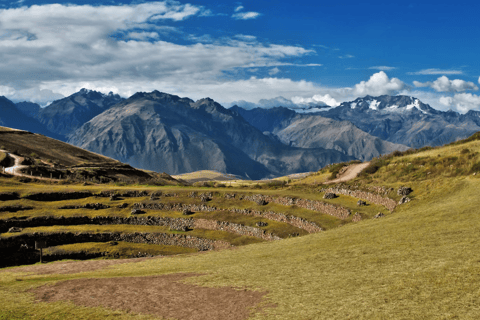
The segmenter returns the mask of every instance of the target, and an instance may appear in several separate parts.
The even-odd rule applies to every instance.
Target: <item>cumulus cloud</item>
[[[430,87],[439,92],[460,92],[468,90],[478,90],[478,88],[473,82],[469,82],[459,79],[449,80],[449,78],[445,76],[441,76],[436,80],[432,82],[426,82],[424,83],[416,81],[413,82],[416,87]]]
[[[54,101],[60,99],[64,97],[62,94],[56,93],[51,90],[47,89],[32,88],[28,89],[16,90],[13,88],[5,86],[0,86],[0,95],[3,95],[14,102],[18,102],[27,101],[36,103],[41,106],[45,106]]]
[[[334,107],[340,105],[340,102],[339,102],[329,94],[322,95],[318,94],[317,94],[310,98],[296,97],[292,97],[292,102],[296,103],[297,104],[307,104],[322,105]]]
[[[261,14],[257,12],[243,12],[241,11],[245,8],[241,5],[238,5],[234,10],[235,13],[231,17],[237,20],[245,20],[254,19],[258,18]]]
[[[260,13],[256,12],[238,12],[234,14],[233,13],[232,17],[237,20],[244,20],[255,19],[261,15]]]
[[[459,70],[445,70],[434,68],[430,68],[432,69],[425,69],[418,71],[414,72],[410,72],[407,74],[414,75],[456,75],[463,74],[463,71]]]
[[[480,96],[469,93],[457,93],[453,97],[445,96],[440,98],[439,100],[442,105],[455,109],[461,113],[465,113],[473,109],[478,110],[480,107]]]
[[[355,85],[353,89],[353,94],[359,96],[371,95],[375,96],[382,95],[389,95],[394,93],[406,87],[405,83],[397,78],[389,78],[385,72],[381,71],[380,72],[373,74],[368,81],[363,81]]]
[[[270,74],[268,75],[274,75],[280,72],[280,69],[277,67],[270,69],[268,73]]]
[[[346,55],[339,56],[340,59],[346,59],[352,58],[356,57],[350,54],[346,54]]]
[[[226,91],[238,96],[234,92],[239,90],[223,84],[226,73],[240,68],[251,69],[262,67],[274,68],[284,65],[295,65],[287,60],[315,53],[315,51],[296,46],[258,43],[253,36],[241,36],[225,41],[213,41],[209,43],[179,44],[162,40],[162,32],[175,32],[175,28],[162,25],[165,21],[180,21],[201,13],[206,10],[201,7],[169,1],[116,6],[63,5],[55,4],[0,10],[0,69],[2,73],[0,86],[14,88],[19,92],[28,88],[51,89],[63,95],[69,95],[88,84],[93,88],[116,88],[121,95],[128,96],[135,87],[139,91],[156,89],[174,93],[181,92],[190,95],[184,88],[190,88],[195,95],[200,91],[195,88],[204,88],[203,97],[223,85],[230,88]],[[298,95],[304,83],[292,81],[290,86]],[[245,84],[248,89],[249,83],[262,81],[247,79]],[[265,90],[269,81],[268,77],[261,86]],[[282,81],[278,81],[279,88],[283,88]]]

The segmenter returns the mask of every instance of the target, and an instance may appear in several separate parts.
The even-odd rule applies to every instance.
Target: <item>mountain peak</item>
[[[393,96],[385,95],[374,97],[368,95],[364,97],[360,97],[351,102],[345,102],[341,104],[341,106],[365,112],[367,111],[371,112],[394,113],[403,113],[420,112],[427,115],[430,114],[436,114],[438,111],[423,103],[417,98],[403,95]]]

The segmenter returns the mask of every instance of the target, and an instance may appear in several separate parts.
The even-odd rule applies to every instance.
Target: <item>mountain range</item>
[[[156,91],[148,93],[139,92],[126,99],[112,93],[108,94],[83,89],[73,95],[56,101],[44,108],[29,102],[13,103],[4,97],[0,98],[0,124],[46,135],[116,159],[136,167],[175,174],[207,169],[257,179],[307,171],[314,171],[330,163],[359,159],[364,161],[397,150],[403,151],[411,147],[436,146],[469,136],[480,129],[480,111],[471,111],[464,115],[452,111],[444,112],[434,109],[415,98],[406,96],[368,96],[344,103],[337,107],[322,107],[320,112],[301,114],[287,107],[259,108],[248,110],[235,106],[228,110],[209,98],[196,101]]]
[[[236,174],[254,179],[312,170],[328,163],[350,160],[354,158],[338,151],[321,148],[300,148],[288,146],[264,134],[244,120],[238,113],[223,107],[211,99],[192,100],[154,91],[150,93],[138,93],[109,109],[85,124],[72,135],[68,142],[86,149],[116,158],[137,167],[174,173],[190,172],[205,169],[209,169]]]

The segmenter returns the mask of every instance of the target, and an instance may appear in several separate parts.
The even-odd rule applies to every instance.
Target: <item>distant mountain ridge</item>
[[[60,136],[50,131],[41,123],[37,120],[31,117],[27,116],[11,101],[4,96],[0,96],[0,125],[11,128],[24,130],[49,136],[56,139],[60,139]]]
[[[155,91],[150,93],[138,93],[102,113],[83,125],[70,137],[69,142],[88,150],[111,156],[121,161],[125,161],[136,167],[166,172],[170,174],[175,174],[210,169],[256,179],[298,172],[316,170],[329,163],[351,160],[354,158],[337,151],[320,148],[305,149],[287,146],[277,140],[265,135],[246,121],[236,112],[226,109],[214,101],[208,98],[195,101]]]
[[[480,111],[470,111],[463,115],[453,111],[444,112],[435,109],[415,98],[407,96],[392,96],[384,95],[377,97],[368,96],[349,102],[345,102],[335,108],[320,113],[322,116],[341,121],[349,121],[362,130],[383,140],[405,145],[416,148],[426,146],[438,146],[465,138],[480,130]]]
[[[53,132],[63,137],[63,140],[67,140],[68,136],[83,124],[112,106],[124,100],[125,99],[114,93],[105,94],[92,90],[82,89],[80,91],[60,100],[56,100],[45,108],[41,108],[35,118],[47,127],[49,131]]]
[[[234,105],[231,109],[241,115],[251,124],[260,130],[274,135],[286,145],[303,148],[322,148],[336,150],[360,160],[367,161],[380,155],[390,153],[396,150],[403,151],[409,148],[406,146],[384,141],[361,130],[356,127],[349,121],[338,121],[322,117],[322,113],[310,114],[298,114],[293,111],[283,107],[278,107],[270,109],[264,109],[258,108],[247,111]]]

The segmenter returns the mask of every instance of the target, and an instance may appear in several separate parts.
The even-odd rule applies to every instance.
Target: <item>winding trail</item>
[[[5,153],[10,157],[14,159],[14,165],[9,167],[5,167],[5,173],[7,173],[15,176],[19,176],[32,178],[42,180],[47,180],[51,181],[54,180],[56,181],[60,179],[58,179],[42,177],[34,176],[25,174],[20,171],[23,169],[29,168],[29,166],[25,165],[21,165],[21,161],[23,161],[23,158],[21,157],[8,152],[8,151],[0,149],[0,152],[4,152]]]
[[[328,181],[323,184],[330,184],[349,181],[357,177],[360,172],[367,167],[370,163],[371,162],[364,162],[366,163],[353,164],[348,166],[346,171],[339,177],[333,180]]]

